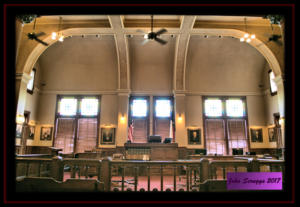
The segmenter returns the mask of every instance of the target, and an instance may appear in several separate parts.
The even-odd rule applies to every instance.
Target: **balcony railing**
[[[199,160],[158,161],[118,160],[113,160],[110,158],[105,158],[101,160],[95,159],[67,158],[55,157],[51,158],[35,157],[16,157],[17,169],[17,180],[26,177],[47,177],[53,178],[59,182],[64,182],[70,179],[86,180],[91,179],[98,181],[103,184],[103,191],[205,191],[208,189],[207,185],[212,182],[218,183],[219,182],[223,183],[221,188],[226,192],[226,186],[223,185],[226,180],[226,176],[227,172],[255,172],[268,171],[275,172],[282,171],[284,176],[285,169],[284,166],[284,161],[280,160],[245,159],[241,160],[210,160],[203,158]]]

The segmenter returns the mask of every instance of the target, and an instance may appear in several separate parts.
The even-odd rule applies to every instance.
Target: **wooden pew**
[[[64,182],[59,182],[52,178],[40,177],[25,177],[25,178],[20,180],[20,179],[16,181],[16,191],[19,192],[96,192],[103,191],[104,187],[102,183],[96,180],[88,179],[69,179]]]

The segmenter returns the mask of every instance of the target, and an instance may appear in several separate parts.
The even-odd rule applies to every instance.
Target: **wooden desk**
[[[124,148],[125,146],[125,150],[132,149],[149,149],[150,153],[150,160],[178,160],[178,144],[176,143],[125,143]]]

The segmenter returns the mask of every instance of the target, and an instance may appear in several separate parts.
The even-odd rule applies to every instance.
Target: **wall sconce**
[[[122,113],[120,119],[121,123],[125,123],[125,115],[123,114]]]
[[[182,120],[182,114],[180,113],[178,117],[178,121],[181,122]]]
[[[16,117],[16,123],[21,124],[23,124],[25,121],[25,117],[22,115],[18,114]]]
[[[280,118],[279,120],[279,124],[282,125],[284,122],[284,118]]]

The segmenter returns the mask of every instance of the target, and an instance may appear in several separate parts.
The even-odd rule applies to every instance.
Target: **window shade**
[[[229,151],[230,155],[232,152],[232,148],[243,148],[243,152],[249,151],[248,150],[247,144],[246,127],[246,121],[244,120],[228,120],[228,133],[229,147]]]
[[[226,154],[224,126],[224,121],[222,120],[212,119],[208,119],[205,121],[206,127],[206,135],[207,153],[210,154],[221,154],[225,155]]]
[[[148,124],[147,119],[141,119],[133,118],[133,139],[134,143],[147,143],[147,126]]]
[[[58,118],[57,121],[56,130],[56,134],[54,146],[58,148],[62,148],[63,149],[62,152],[65,153],[71,153],[73,152],[74,142],[75,123],[75,119],[71,118]]]
[[[97,138],[97,118],[80,118],[78,121],[78,130],[76,146],[76,153],[79,153],[87,151],[87,150],[90,151],[96,148]]]
[[[157,119],[156,117],[155,122],[155,130],[154,134],[156,135],[160,135],[162,137],[162,141],[164,141],[165,138],[170,136],[170,119]]]

